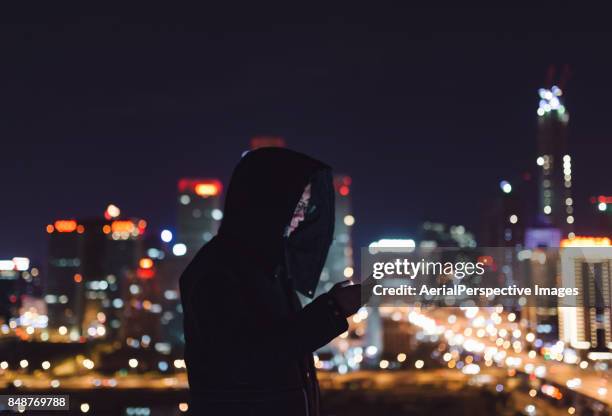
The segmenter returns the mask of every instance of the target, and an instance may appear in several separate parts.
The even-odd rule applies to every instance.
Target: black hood
[[[253,264],[268,274],[284,262],[290,277],[294,279],[296,289],[306,296],[313,297],[333,237],[334,215],[334,199],[333,180],[330,167],[325,164],[300,153],[281,148],[264,148],[248,152],[235,168],[226,194],[224,216],[217,238],[224,245],[236,251],[236,255],[249,260],[241,263]],[[305,220],[300,225],[287,239],[283,235],[305,187],[311,183],[311,197]]]

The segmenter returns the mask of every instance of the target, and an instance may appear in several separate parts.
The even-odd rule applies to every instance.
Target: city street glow
[[[128,361],[128,365],[132,368],[136,368],[138,365],[138,360],[134,358],[132,358]]]
[[[90,370],[94,368],[94,362],[90,359],[86,359],[83,361],[83,365],[86,369]]]
[[[612,360],[612,352],[599,352],[596,351],[588,353],[588,357],[589,359],[594,361],[603,360]]]
[[[462,372],[467,375],[475,375],[479,373],[480,371],[480,366],[476,364],[472,363],[463,367]]]
[[[579,378],[572,378],[566,382],[566,386],[572,390],[577,388],[581,386],[582,384],[582,380]]]
[[[161,237],[162,241],[168,243],[172,241],[173,237],[172,231],[165,229],[161,232]]]

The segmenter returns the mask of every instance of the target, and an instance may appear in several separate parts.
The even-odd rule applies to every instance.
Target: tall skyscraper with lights
[[[351,234],[355,219],[352,213],[350,193],[351,191],[351,177],[339,174],[334,176],[335,202],[335,214],[334,237],[321,277],[321,281],[316,294],[329,290],[336,283],[353,277],[354,273],[353,255],[353,251]]]
[[[546,226],[559,228],[565,237],[573,237],[572,233],[574,221],[574,209],[572,195],[572,159],[568,149],[568,129],[569,115],[563,103],[563,92],[560,87],[553,85],[549,88],[543,88],[539,89],[538,126],[538,133],[537,137],[538,147],[537,165],[539,166],[539,222]]]
[[[49,235],[48,246],[48,272],[44,299],[48,306],[49,320],[50,326],[56,328],[63,327],[67,329],[74,329],[75,336],[79,336],[83,310],[83,298],[82,277],[80,273],[81,263],[81,236],[84,232],[84,226],[73,219],[62,219],[46,226],[46,230]]]
[[[576,237],[572,239],[562,240],[561,265],[561,286],[568,288],[577,288],[579,293],[574,304],[559,308],[559,322],[561,339],[570,344],[572,348],[600,352],[609,352],[612,348],[612,243],[609,238],[585,237]]]
[[[178,181],[178,205],[177,244],[184,244],[186,249],[186,257],[191,258],[206,243],[211,240],[218,230],[223,214],[221,205],[222,183],[217,179],[183,178]]]
[[[46,292],[44,299],[48,306],[50,326],[54,328],[62,328],[60,335],[68,335],[73,342],[81,337],[98,338],[98,337],[115,338],[124,336],[126,296],[128,279],[137,274],[139,261],[143,256],[142,242],[147,222],[141,219],[120,219],[118,210],[111,207],[105,213],[105,218],[97,218],[85,220],[59,220],[47,226],[49,237],[49,262]]]

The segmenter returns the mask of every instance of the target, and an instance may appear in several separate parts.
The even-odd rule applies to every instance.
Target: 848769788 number
[[[7,408],[14,410],[69,410],[69,399],[67,395],[0,395],[0,410]]]

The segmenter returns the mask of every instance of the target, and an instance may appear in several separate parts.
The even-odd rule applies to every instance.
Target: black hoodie
[[[224,216],[218,235],[200,250],[180,278],[186,345],[185,357],[187,364],[193,414],[311,415],[318,415],[318,389],[311,353],[346,330],[347,322],[338,312],[328,295],[322,295],[302,309],[296,294],[296,289],[311,298],[314,292],[333,236],[334,198],[331,170],[328,166],[300,153],[278,148],[264,148],[247,153],[235,169],[226,196]],[[288,239],[283,236],[305,187],[311,183],[311,198],[305,219]]]

